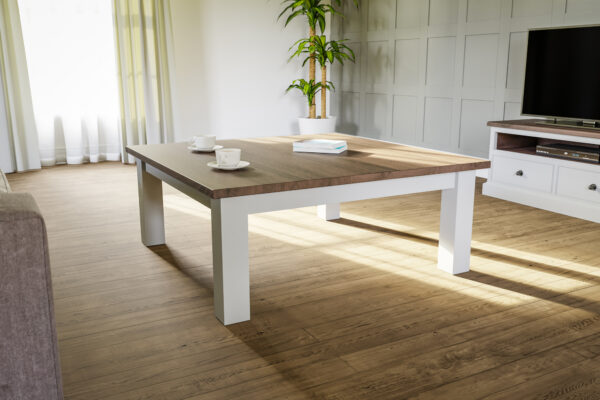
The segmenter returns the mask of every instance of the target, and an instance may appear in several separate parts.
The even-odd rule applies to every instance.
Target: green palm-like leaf
[[[307,81],[304,79],[296,79],[290,84],[286,90],[288,92],[294,89],[298,90],[305,96],[306,96],[309,107],[312,103],[317,93],[321,92],[323,85],[319,82],[317,83],[313,80]],[[325,85],[327,89],[330,89],[329,84],[333,87],[333,83],[329,82]]]
[[[283,0],[281,4],[285,6],[277,19],[281,19],[284,15],[288,15],[286,19],[285,26],[286,26],[293,20],[300,15],[304,15],[307,19],[310,28],[316,31],[317,25],[322,33],[325,31],[326,25],[326,14],[329,13],[337,15],[343,15],[332,6],[332,4],[326,4],[324,0]],[[333,4],[340,6],[342,5],[342,0],[333,0]],[[359,4],[358,0],[353,0],[354,4],[357,8]]]
[[[289,59],[305,55],[302,65],[305,65],[313,54],[320,66],[324,66],[328,63],[332,65],[336,59],[341,64],[348,60],[355,62],[355,54],[351,48],[343,43],[347,40],[331,41],[327,41],[325,35],[317,36],[313,41],[309,38],[304,38],[299,40],[290,47],[290,50],[295,49]]]

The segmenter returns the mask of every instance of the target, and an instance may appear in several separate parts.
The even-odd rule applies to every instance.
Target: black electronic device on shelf
[[[553,144],[536,145],[536,153],[542,155],[567,159],[581,161],[596,163],[600,163],[600,147],[592,147],[582,146],[560,143],[551,143]]]

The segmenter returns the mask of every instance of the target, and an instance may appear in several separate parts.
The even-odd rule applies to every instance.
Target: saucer
[[[250,163],[246,161],[241,161],[235,166],[219,166],[216,161],[212,161],[207,163],[208,166],[212,168],[223,170],[236,170],[244,168],[250,165]]]
[[[220,145],[215,145],[214,147],[210,148],[199,148],[192,145],[191,145],[187,147],[188,149],[189,150],[193,152],[212,152],[219,149],[220,149],[224,147]]]

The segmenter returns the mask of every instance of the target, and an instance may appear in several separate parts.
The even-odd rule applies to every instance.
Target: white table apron
[[[345,202],[432,191],[442,190],[439,242],[438,249],[438,268],[449,273],[457,274],[469,271],[475,180],[475,170],[410,177],[288,191],[214,199],[183,182],[138,159],[137,164],[141,234],[143,244],[147,246],[165,244],[162,180],[211,209],[215,315],[225,325],[250,320],[249,266],[248,247],[248,214],[258,213],[318,205],[318,217],[329,220],[340,218],[340,203]]]

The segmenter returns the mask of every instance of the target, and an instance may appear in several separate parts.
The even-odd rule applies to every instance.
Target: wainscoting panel
[[[521,116],[521,103],[513,102],[506,102],[504,105],[504,119],[514,119],[527,118],[526,116],[524,117]]]
[[[350,1],[346,1],[344,21],[334,20],[336,35],[347,38],[357,57],[356,64],[346,63],[333,78],[339,91],[333,94],[334,110],[339,110],[340,128],[343,132],[478,156],[486,156],[488,152],[488,120],[520,118],[528,30],[534,28],[583,24],[600,24],[600,0],[362,0],[360,9],[356,10]]]
[[[367,43],[367,84],[372,87],[374,85],[385,85],[385,87],[389,86],[391,82],[392,62],[388,42],[386,41],[373,41]]]
[[[397,29],[410,28],[419,28],[421,24],[422,15],[423,7],[421,7],[422,0],[398,0],[397,2],[396,25]]]
[[[489,120],[493,119],[493,102],[489,101],[463,99],[462,102],[461,113],[460,136],[459,146],[463,151],[477,156],[484,157],[488,157],[489,139],[489,135],[482,135],[480,127],[486,124]]]
[[[341,99],[340,121],[338,121],[338,129],[342,132],[356,132],[359,130],[360,122],[360,93],[348,92],[344,92]]]
[[[388,95],[368,93],[366,96],[365,130],[365,136],[373,137],[374,138],[381,137],[387,130],[387,121],[390,108],[389,106]]]
[[[501,15],[501,0],[468,0],[467,13],[467,22],[470,23],[474,22],[495,21],[499,20]]]
[[[552,10],[553,2],[552,0],[512,0],[512,18],[526,17],[530,17],[543,16],[551,14]]]
[[[465,37],[465,53],[463,79],[463,87],[478,88],[494,88],[497,64],[498,34],[485,34],[481,35],[471,35]]]
[[[458,0],[430,0],[430,12],[429,25],[443,25],[456,24],[458,19]]]
[[[396,85],[406,88],[412,88],[417,86],[419,82],[419,67],[420,62],[419,55],[419,39],[400,39],[395,41],[394,81]]]
[[[512,32],[509,36],[508,72],[507,77],[506,88],[509,89],[522,90],[522,86],[524,81],[525,71],[525,65],[527,46],[527,39],[528,35],[527,32]]]
[[[565,22],[568,24],[598,24],[597,16],[600,14],[600,1],[596,0],[567,0],[566,9]]]
[[[426,84],[433,86],[450,86],[454,80],[455,68],[456,37],[435,37],[429,38],[428,49],[427,63]]]
[[[400,142],[414,142],[418,139],[415,137],[417,130],[417,114],[418,110],[417,106],[418,98],[417,96],[394,96],[393,101],[393,118],[392,122],[393,130],[393,135],[395,139]]]
[[[345,91],[359,91],[360,86],[361,74],[361,42],[350,42],[346,45],[355,53],[356,61],[355,63],[351,63],[351,62],[344,66],[344,70],[342,78],[342,89]]]
[[[450,146],[450,129],[452,124],[453,104],[453,100],[449,98],[442,98],[428,97],[426,99],[425,110],[425,117],[424,142],[435,148]]]

